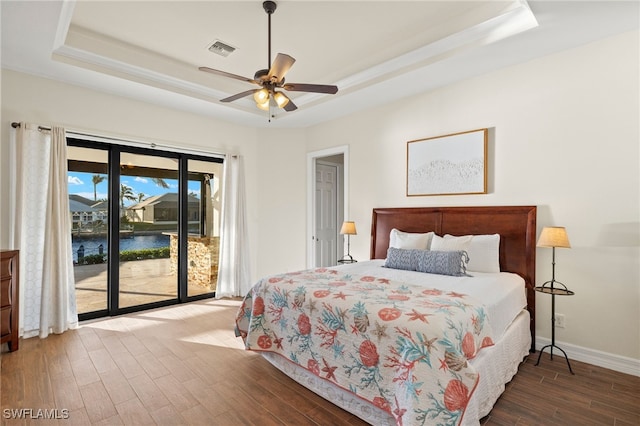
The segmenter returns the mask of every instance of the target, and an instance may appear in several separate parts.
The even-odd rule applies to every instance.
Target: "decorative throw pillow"
[[[390,242],[389,247],[404,249],[414,249],[427,250],[430,248],[432,237],[434,236],[434,232],[422,233],[411,233],[400,231],[394,228],[390,231]]]
[[[387,253],[384,266],[388,268],[404,270],[415,271],[417,267],[418,259],[418,252],[423,250],[409,249],[402,249],[391,247],[389,247]]]
[[[469,259],[465,251],[437,251],[408,249],[399,249],[390,247],[387,253],[387,257],[385,263],[385,267],[396,269],[407,270],[443,275],[458,276],[462,276],[466,275],[466,266]]]
[[[456,276],[463,276],[467,275],[466,270],[466,266],[469,259],[466,251],[424,251],[419,257],[419,258],[416,270],[419,272]]]

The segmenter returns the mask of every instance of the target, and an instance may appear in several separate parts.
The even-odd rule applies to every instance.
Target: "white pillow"
[[[429,250],[434,232],[422,233],[409,233],[397,230],[398,229],[393,228],[390,233],[390,243],[388,247],[400,249],[410,249]]]
[[[455,237],[447,234],[444,238],[434,234],[431,244],[431,251],[469,251],[470,243],[471,245],[472,236]]]
[[[495,273],[500,272],[499,257],[500,234],[482,235],[469,235],[457,237],[446,234],[444,240],[446,245],[461,246],[466,245],[466,249],[460,248],[455,250],[466,250],[469,257],[469,261],[467,267],[467,271]],[[436,250],[435,249],[432,242],[432,250]]]

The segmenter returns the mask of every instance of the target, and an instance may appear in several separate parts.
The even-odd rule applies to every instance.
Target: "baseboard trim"
[[[569,359],[587,363],[605,368],[640,377],[640,360],[609,353],[593,349],[586,348],[568,343],[556,341],[556,344],[565,351]],[[537,352],[541,348],[551,343],[551,339],[536,337],[536,348]],[[561,356],[561,352],[556,352]]]

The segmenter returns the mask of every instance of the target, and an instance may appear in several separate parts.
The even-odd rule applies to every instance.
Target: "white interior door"
[[[344,252],[344,239],[338,233],[343,220],[349,216],[348,206],[349,194],[349,145],[344,145],[307,153],[307,268],[320,267],[323,255],[316,254],[322,244],[315,242],[319,227],[318,222],[319,212],[323,211],[318,205],[321,200],[316,189],[317,179],[316,167],[320,164],[332,166],[337,169],[337,186],[336,203],[337,213],[335,221],[335,235],[337,239],[337,257],[325,254],[324,258],[329,260],[334,265]]]
[[[322,267],[336,265],[338,257],[338,212],[337,207],[338,185],[338,169],[337,165],[333,165],[317,163],[316,168],[316,190],[315,215],[316,219],[315,242],[315,266]]]

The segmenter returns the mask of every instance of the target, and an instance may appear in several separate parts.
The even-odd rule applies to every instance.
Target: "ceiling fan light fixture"
[[[256,106],[260,109],[266,111],[268,111],[270,106],[270,100],[268,96],[263,102],[256,102]]]
[[[271,106],[281,108],[288,112],[294,111],[298,108],[292,100],[285,94],[276,90],[304,92],[330,94],[335,94],[338,90],[337,86],[329,85],[298,83],[285,83],[285,75],[294,63],[296,59],[284,53],[278,53],[275,60],[271,63],[271,16],[277,8],[275,1],[263,1],[263,7],[268,16],[268,69],[257,70],[253,79],[207,67],[199,67],[199,70],[209,72],[213,74],[246,82],[261,86],[261,89],[249,90],[221,99],[221,102],[231,102],[248,96],[252,94],[258,108],[265,111],[269,111]],[[226,44],[221,43],[214,47],[221,49],[228,47],[234,48]]]
[[[262,89],[255,91],[254,95],[253,96],[256,103],[259,104],[263,103],[269,99],[269,92],[266,88],[262,88]]]
[[[274,95],[274,99],[279,108],[283,108],[288,104],[290,100],[284,93],[280,92],[276,92]]]

